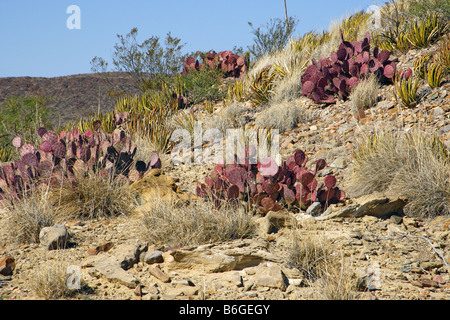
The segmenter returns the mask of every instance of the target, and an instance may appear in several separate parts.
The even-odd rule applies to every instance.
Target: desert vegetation
[[[377,226],[400,219],[408,232],[421,221],[450,218],[449,110],[448,106],[450,47],[449,0],[393,0],[383,5],[377,26],[371,25],[372,13],[359,12],[332,23],[328,31],[307,33],[301,36],[294,35],[298,20],[293,17],[272,20],[264,26],[250,28],[255,42],[245,50],[183,53],[183,41],[168,33],[164,42],[154,35],[141,43],[137,42],[138,28],[125,35],[118,35],[112,58],[113,71],[126,73],[132,80],[138,95],[111,83],[109,94],[115,98],[114,111],[101,112],[59,125],[52,124],[44,97],[10,99],[0,104],[0,168],[1,240],[16,247],[40,245],[42,228],[76,221],[76,227],[122,221],[139,229],[132,237],[144,241],[130,267],[122,268],[123,273],[138,264],[143,271],[143,257],[153,249],[163,252],[169,269],[175,263],[191,263],[182,259],[192,247],[208,249],[208,261],[214,261],[213,247],[238,242],[242,249],[247,240],[263,241],[256,256],[248,255],[238,261],[236,248],[223,250],[237,261],[229,271],[243,270],[269,261],[280,264],[302,279],[302,284],[276,287],[284,298],[294,299],[295,287],[312,289],[308,298],[341,300],[360,299],[364,293],[376,294],[373,283],[357,275],[355,260],[368,261],[375,249],[350,251],[349,246],[366,241],[384,246],[381,237],[360,237],[351,227],[347,248],[337,247],[341,240],[327,224],[318,232],[318,224],[337,217],[339,228],[356,220],[369,230],[370,217],[377,220]],[[189,151],[210,147],[212,143],[192,138],[198,130],[217,129],[224,137],[228,129],[241,129],[244,135],[238,138],[243,152],[232,152],[234,163],[223,162],[189,167],[192,162],[173,164],[169,158],[177,143],[171,135],[181,128],[194,140]],[[31,274],[31,290],[44,299],[70,299],[88,293],[65,290],[67,264],[55,263]],[[395,212],[367,213],[359,199],[378,193],[388,194],[404,205]],[[281,150],[278,158],[260,157],[257,148],[280,133]],[[436,247],[447,253],[438,257],[442,263],[431,272],[448,280],[448,246]],[[91,62],[93,71],[107,78],[109,64],[105,58],[95,57]],[[448,224],[437,239],[442,243],[448,240]],[[201,298],[209,298],[215,290],[203,287]],[[257,137],[245,136],[246,129],[265,133]],[[228,262],[222,257],[220,268],[211,273],[225,270]],[[101,278],[101,268],[97,266],[93,278]],[[280,260],[271,257],[271,250],[280,254]],[[165,283],[158,270],[155,277]],[[444,287],[439,282],[435,291]]]

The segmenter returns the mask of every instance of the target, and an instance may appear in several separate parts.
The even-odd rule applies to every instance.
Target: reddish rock
[[[11,276],[15,268],[15,260],[13,257],[9,256],[6,256],[0,259],[0,274],[4,276]]]
[[[114,245],[110,242],[108,242],[95,247],[92,247],[88,249],[88,254],[91,256],[96,255],[101,252],[106,252],[110,250],[113,246]]]

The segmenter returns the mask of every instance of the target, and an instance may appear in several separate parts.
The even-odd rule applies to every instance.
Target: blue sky
[[[208,51],[232,50],[235,45],[245,48],[253,43],[253,36],[248,22],[252,22],[255,27],[266,23],[272,18],[284,18],[284,0],[231,0],[225,1],[187,0],[108,0],[0,0],[0,77],[26,76],[39,77],[51,77],[85,73],[90,73],[90,62],[93,57],[98,56],[110,60],[114,45],[117,41],[117,34],[125,35],[134,27],[139,28],[139,40],[143,41],[153,35],[163,38],[170,31],[174,37],[181,38],[186,52],[199,50]],[[374,0],[345,0],[341,1],[323,0],[287,0],[289,15],[297,17],[300,21],[295,33],[300,35],[312,30],[328,29],[330,22],[364,9],[374,4]],[[71,5],[77,5],[81,11],[81,29],[69,30],[65,22],[70,16],[66,9]],[[377,0],[377,4],[383,4],[386,0]]]

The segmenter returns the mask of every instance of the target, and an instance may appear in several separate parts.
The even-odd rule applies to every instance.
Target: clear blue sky
[[[51,77],[85,73],[90,73],[90,62],[93,57],[98,56],[110,61],[117,34],[126,34],[134,27],[139,28],[139,40],[141,41],[153,35],[164,38],[168,31],[186,43],[184,50],[188,52],[199,50],[207,51],[212,49],[216,51],[231,50],[235,46],[246,48],[254,40],[248,21],[252,22],[255,27],[266,23],[272,18],[284,18],[284,0],[231,0],[225,1],[207,0],[108,0],[0,0],[0,77],[17,76],[30,76]],[[296,33],[301,35],[308,31],[327,29],[331,21],[367,8],[374,4],[374,0],[306,0],[287,0],[289,15],[297,17],[300,21]],[[78,5],[81,11],[81,30],[69,30],[65,24],[70,15],[66,12],[69,5]],[[387,0],[376,0],[379,5]]]

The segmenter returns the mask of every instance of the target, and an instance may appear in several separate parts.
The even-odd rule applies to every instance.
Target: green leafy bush
[[[35,141],[37,138],[35,128],[42,126],[50,128],[52,127],[50,119],[50,110],[45,106],[48,101],[48,99],[41,97],[28,98],[26,97],[13,97],[4,101],[0,106],[0,112],[1,116],[0,125],[0,146],[3,151],[1,153],[1,161],[9,161],[13,155],[9,150],[13,150],[11,143],[12,139],[16,136],[19,135],[28,141]]]
[[[197,104],[205,101],[215,101],[224,99],[226,95],[226,88],[222,84],[221,80],[223,77],[223,73],[219,70],[205,66],[197,71],[184,74],[180,78],[184,90],[184,96],[186,97],[189,104]]]

